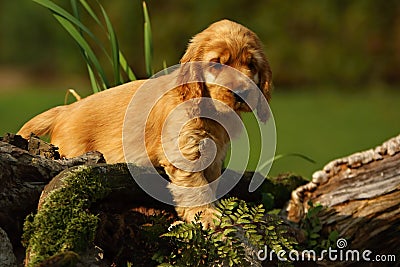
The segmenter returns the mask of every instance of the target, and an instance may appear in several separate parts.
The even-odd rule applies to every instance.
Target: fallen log
[[[7,233],[1,228],[0,229],[0,266],[5,267],[12,267],[16,266],[16,258],[13,251],[13,248],[9,240]]]
[[[0,182],[4,185],[0,189],[0,227],[4,228],[12,242],[14,250],[18,256],[19,262],[21,262],[21,243],[22,226],[26,216],[40,208],[44,200],[49,193],[63,187],[63,178],[78,170],[73,166],[84,165],[80,170],[90,169],[91,175],[100,172],[111,193],[91,206],[92,213],[99,215],[102,223],[99,225],[98,238],[102,240],[102,247],[112,255],[120,255],[121,242],[126,242],[126,237],[120,235],[128,230],[137,234],[141,232],[140,227],[149,215],[169,213],[172,221],[177,219],[172,206],[157,201],[148,195],[137,185],[129,172],[126,164],[109,165],[100,163],[105,161],[99,152],[90,152],[78,157],[69,159],[60,159],[56,148],[32,135],[28,142],[20,137],[12,134],[8,134],[0,139]],[[306,182],[301,177],[290,175],[283,175],[274,179],[266,179],[262,187],[251,195],[248,191],[249,184],[254,174],[247,171],[240,180],[240,174],[226,170],[230,174],[226,176],[240,181],[229,194],[248,201],[259,203],[263,200],[263,194],[274,194],[274,200],[270,207],[280,207],[289,197],[292,190]],[[135,172],[141,176],[161,174],[168,179],[162,168],[158,169],[157,173],[145,168],[135,167]],[[135,248],[143,248],[142,254],[136,249],[136,257],[145,257],[146,247],[139,245]],[[92,248],[86,258],[93,260],[97,248]],[[127,247],[132,249],[132,245],[128,243]],[[72,253],[66,256],[71,257]]]
[[[168,232],[167,228],[174,222],[179,220],[175,212],[174,206],[156,200],[143,191],[131,176],[132,171],[139,180],[152,180],[151,176],[161,174],[168,178],[162,170],[155,171],[150,168],[145,168],[121,163],[119,164],[99,164],[91,166],[79,166],[62,171],[45,187],[41,196],[37,215],[28,218],[25,226],[23,240],[27,246],[26,265],[31,266],[41,262],[42,266],[49,266],[56,261],[67,261],[72,264],[80,263],[86,266],[94,262],[100,266],[123,265],[128,261],[132,262],[134,266],[155,266],[156,262],[151,258],[162,249],[170,249],[174,246],[166,239],[161,239],[160,235]],[[244,179],[236,186],[231,195],[243,192],[248,188],[253,173],[246,173]],[[295,186],[304,182],[296,176],[289,176],[286,180],[282,178],[278,180]],[[248,247],[249,254],[247,259],[255,261],[253,266],[261,266],[260,262],[253,255],[254,248]],[[60,252],[56,256],[50,252],[60,251],[60,244],[75,253],[69,253]],[[252,200],[258,203],[262,200],[262,192],[257,192],[252,195]],[[228,170],[230,176],[239,176],[235,172]],[[274,186],[273,182],[266,180],[268,186]],[[281,185],[274,181],[277,189]],[[82,247],[82,242],[86,244]]]
[[[261,189],[250,195],[247,189],[253,173],[246,173],[229,195],[257,203],[261,202],[265,193],[271,193],[278,204],[274,207],[279,208],[291,196],[286,215],[288,220],[300,224],[309,209],[309,202],[321,204],[326,208],[318,215],[325,233],[335,231],[349,243],[346,248],[363,250],[367,249],[376,254],[394,255],[400,258],[400,240],[399,236],[400,216],[400,135],[376,148],[333,161],[314,174],[311,182],[304,184],[303,180],[294,176],[283,177],[273,180],[267,179]],[[26,142],[12,135],[0,141],[0,182],[4,185],[0,189],[0,227],[4,229],[14,244],[19,242],[22,225],[25,216],[36,209],[39,197],[45,185],[52,181],[43,192],[41,199],[45,199],[47,194],[63,186],[62,176],[77,170],[70,166],[91,164],[90,170],[102,174],[103,179],[110,181],[107,187],[112,193],[90,205],[91,212],[97,214],[101,221],[97,234],[105,249],[113,255],[121,255],[120,247],[131,247],[124,253],[132,252],[132,244],[119,242],[127,242],[126,234],[130,235],[129,241],[141,239],[137,237],[144,231],[138,225],[146,224],[143,215],[168,213],[176,220],[172,207],[154,200],[141,190],[130,176],[125,164],[115,165],[96,165],[103,160],[100,153],[90,153],[77,158],[57,160],[50,157],[57,157],[53,146],[36,144],[29,154]],[[88,250],[90,260],[103,253],[95,247]],[[135,248],[141,247],[143,253],[152,250],[144,244],[135,244]],[[143,175],[152,175],[147,169],[138,167],[137,172]],[[47,147],[47,152],[42,153],[40,147]],[[386,266],[395,266],[392,261]],[[276,195],[278,191],[283,191],[282,195]],[[301,226],[292,225],[298,230]],[[341,266],[351,264],[342,262]],[[85,165],[81,170],[89,168]],[[69,253],[67,257],[75,257]],[[163,175],[162,170],[157,171]],[[57,178],[51,178],[58,174]],[[325,261],[321,264],[329,264]],[[136,256],[141,257],[139,252]]]
[[[294,222],[299,222],[308,211],[310,201],[315,204],[319,203],[325,207],[319,218],[323,226],[323,231],[330,232],[337,231],[340,237],[346,239],[345,249],[370,250],[375,255],[396,255],[398,265],[400,254],[400,135],[387,141],[378,147],[330,162],[321,170],[314,173],[312,177],[312,181],[294,190],[287,209],[287,219]],[[392,261],[388,266],[395,266]]]
[[[21,137],[13,134],[7,134],[0,139],[0,228],[3,228],[8,235],[14,248],[20,247],[20,239],[22,232],[22,225],[25,218],[28,214],[36,210],[38,201],[41,193],[46,184],[50,182],[52,178],[65,169],[74,166],[86,164],[90,165],[98,163],[105,162],[101,153],[95,152],[90,152],[76,158],[68,159],[53,159],[56,155],[54,147],[36,137],[32,136],[29,143]]]

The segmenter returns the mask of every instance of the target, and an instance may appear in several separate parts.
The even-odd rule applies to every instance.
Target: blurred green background
[[[154,65],[156,71],[161,70],[164,59],[169,66],[178,63],[190,38],[216,20],[227,18],[245,25],[257,33],[264,44],[273,71],[274,81],[274,91],[271,105],[277,128],[277,153],[301,153],[315,160],[315,165],[298,158],[285,158],[274,163],[271,173],[292,172],[310,177],[313,171],[319,169],[332,159],[375,146],[400,132],[400,1],[392,0],[383,1],[367,0],[329,0],[325,1],[309,0],[298,1],[226,0],[215,1],[175,0],[153,1],[146,1],[151,15],[154,46]],[[51,107],[63,104],[66,90],[72,87],[83,96],[91,93],[85,64],[77,46],[47,10],[32,1],[14,1],[0,0],[0,134],[17,131],[24,122],[34,115]],[[143,43],[143,18],[141,1],[103,0],[103,4],[114,25],[123,51],[138,78],[145,78]],[[59,4],[69,6],[69,1],[55,0]],[[95,28],[91,29],[101,36],[101,30]]]

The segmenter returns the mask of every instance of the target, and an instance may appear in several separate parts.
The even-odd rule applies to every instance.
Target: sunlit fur
[[[89,151],[96,150],[103,153],[108,163],[125,162],[122,141],[122,130],[125,114],[130,101],[135,92],[145,81],[141,80],[127,83],[95,94],[69,105],[56,107],[36,116],[25,124],[18,133],[26,138],[32,133],[39,135],[50,134],[52,143],[59,147],[60,153],[66,157],[74,157]],[[250,111],[249,107],[245,104],[236,102],[233,93],[224,87],[209,84],[195,83],[190,83],[178,87],[170,91],[159,100],[150,113],[146,126],[146,151],[153,165],[164,167],[172,182],[177,185],[191,187],[206,185],[220,176],[222,164],[230,139],[222,126],[212,120],[201,118],[194,119],[188,122],[179,134],[179,147],[182,155],[189,160],[193,160],[199,157],[199,144],[205,138],[210,138],[217,144],[217,154],[211,165],[203,171],[195,172],[189,172],[176,168],[164,154],[161,142],[161,136],[162,126],[166,118],[175,107],[187,100],[199,97],[210,97],[221,101],[238,113]],[[189,44],[186,52],[182,58],[181,63],[200,61],[216,62],[228,65],[240,71],[256,83],[266,98],[270,99],[271,71],[263,51],[261,43],[256,34],[239,24],[226,20],[222,20],[213,24],[193,38]],[[212,225],[212,215],[215,211],[212,203],[195,207],[184,207],[186,203],[200,203],[202,199],[207,198],[214,192],[214,188],[210,190],[190,195],[185,195],[175,189],[170,190],[178,206],[176,210],[181,218],[187,221],[192,220],[197,212],[202,212],[202,221],[205,227]],[[223,73],[211,69],[208,73],[202,74],[217,79],[221,79],[231,83],[233,88],[239,85],[236,77],[225,77]],[[160,85],[172,79],[182,79],[182,73],[176,71],[171,74],[157,78]],[[268,113],[263,101],[258,101],[257,114],[262,121],[266,121]],[[132,116],[144,116],[141,107],[137,106]],[[135,125],[127,125],[134,131],[139,131]],[[142,155],[145,151],[136,151],[137,155]],[[139,157],[136,163],[141,163]],[[134,141],[130,146],[135,147]],[[148,97],[152,96],[151,91]]]

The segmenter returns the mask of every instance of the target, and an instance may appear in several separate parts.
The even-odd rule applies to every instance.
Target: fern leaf
[[[243,225],[243,229],[247,231],[249,231],[253,229],[256,229],[257,227],[257,225],[249,223],[250,224],[247,224]]]
[[[223,233],[224,236],[228,236],[229,234],[237,232],[237,229],[233,228],[228,228],[224,230]]]

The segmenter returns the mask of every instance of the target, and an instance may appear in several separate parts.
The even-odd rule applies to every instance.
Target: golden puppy
[[[130,102],[135,93],[147,80],[142,80],[130,82],[93,95],[69,105],[55,107],[33,118],[22,127],[18,133],[26,138],[32,133],[39,135],[50,134],[52,143],[58,147],[62,156],[73,157],[94,150],[102,152],[108,163],[125,162],[127,158],[137,164],[142,164],[141,157],[147,154],[148,158],[153,165],[164,167],[173,185],[188,187],[206,186],[220,176],[222,165],[230,139],[225,128],[211,119],[202,117],[202,110],[213,109],[221,119],[229,119],[229,113],[251,112],[251,108],[242,100],[247,97],[246,86],[250,86],[248,82],[229,72],[221,71],[221,64],[229,66],[239,71],[242,76],[256,84],[262,92],[261,97],[270,98],[271,71],[262,48],[262,44],[256,34],[240,24],[227,20],[222,20],[211,25],[192,39],[180,63],[202,62],[221,63],[208,66],[203,70],[194,71],[190,65],[182,67],[170,74],[149,80],[152,88],[148,88],[148,94],[140,100],[144,105],[155,93],[163,96],[155,103],[146,119],[146,124],[142,128],[125,120],[125,116],[140,118],[144,115],[142,106],[138,105],[128,108]],[[214,210],[213,204],[203,200],[210,198],[215,189],[191,193],[184,193],[179,188],[169,187],[177,205],[178,216],[187,221],[191,221],[197,212],[202,212],[202,221],[206,227],[212,223]],[[163,126],[171,112],[184,102],[201,98],[207,98],[219,101],[224,105],[203,104],[195,101],[192,107],[194,115],[176,129],[177,136],[164,140],[172,140],[169,145],[162,140]],[[197,161],[203,152],[205,140],[211,140],[215,143],[216,153],[212,161],[205,169],[198,170],[179,167],[178,156],[190,161]],[[123,145],[122,135],[129,131],[134,135],[144,130],[145,134],[145,151],[135,151],[136,139],[132,138]],[[268,110],[262,99],[255,99],[258,118],[266,122]],[[180,85],[163,94],[159,92],[159,88],[168,86],[173,81]],[[191,82],[194,76],[201,76],[198,82]],[[178,153],[173,153],[176,140]],[[127,145],[134,152],[124,151]],[[223,83],[227,86],[218,86],[219,82]],[[227,87],[234,88],[232,92]],[[165,155],[168,149],[170,155]],[[213,82],[207,82],[210,78]]]

